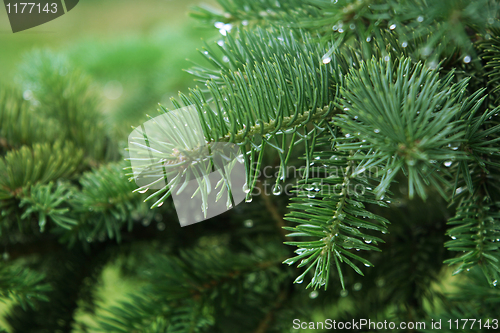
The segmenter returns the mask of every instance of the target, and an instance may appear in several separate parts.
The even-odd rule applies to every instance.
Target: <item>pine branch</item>
[[[36,144],[31,148],[24,146],[19,149],[8,152],[0,161],[0,200],[5,200],[19,196],[32,185],[39,183],[46,184],[60,178],[68,178],[75,174],[81,164],[83,156],[83,152],[77,149],[70,143],[65,143],[57,142],[53,144]]]
[[[77,224],[68,231],[63,233],[62,239],[72,245],[78,240],[86,242],[105,237],[111,239],[116,238],[117,242],[121,242],[121,229],[125,224],[130,232],[135,222],[149,223],[153,219],[153,214],[143,202],[143,197],[139,194],[133,192],[134,184],[125,181],[123,170],[126,162],[112,163],[89,172],[84,173],[79,179],[81,190],[75,191],[68,202],[72,212],[78,219]]]
[[[10,299],[19,303],[25,311],[28,306],[35,309],[35,300],[48,302],[49,300],[45,294],[49,292],[52,289],[49,284],[43,282],[45,276],[39,272],[35,272],[20,266],[13,266],[3,265],[0,268],[0,297]]]
[[[57,123],[57,127],[60,131],[58,135],[58,139],[72,141],[75,146],[82,149],[91,163],[98,163],[106,158],[107,140],[104,119],[97,106],[98,100],[91,84],[90,78],[78,70],[72,69],[67,60],[62,56],[49,51],[36,51],[27,55],[21,67],[20,73],[22,88],[27,94],[30,101],[45,118]]]
[[[12,88],[2,87],[0,90],[0,151],[9,150],[19,148],[24,145],[31,145],[35,143],[55,142],[59,130],[57,122],[51,120],[40,116],[39,112],[34,112],[34,107],[24,98],[22,93]],[[30,98],[30,93],[26,92],[27,98]]]
[[[52,189],[54,184],[50,183],[46,185],[37,184],[33,186],[28,190],[24,189],[25,193],[22,195],[19,207],[26,207],[20,219],[32,218],[31,217],[36,214],[40,228],[40,232],[44,231],[48,220],[52,221],[57,225],[65,229],[71,229],[77,222],[74,217],[67,213],[71,210],[67,207],[61,207],[61,204],[67,201],[69,196],[71,195],[71,191],[67,185],[62,183],[57,183],[55,190]]]
[[[491,33],[485,38],[477,42],[477,46],[481,52],[480,56],[486,63],[484,67],[489,80],[488,83],[489,88],[489,93],[495,104],[498,105],[500,98],[500,60],[499,56],[500,50],[500,28],[491,29]]]
[[[343,274],[339,263],[345,263],[352,267],[359,274],[363,275],[362,271],[350,260],[354,259],[361,262],[366,266],[373,266],[369,261],[351,252],[352,249],[368,251],[372,250],[379,251],[375,245],[383,240],[368,233],[361,231],[360,228],[386,233],[387,220],[367,211],[363,203],[376,203],[386,207],[385,202],[376,199],[370,179],[359,175],[364,172],[354,161],[350,161],[345,153],[338,153],[332,152],[328,138],[322,137],[317,144],[316,149],[313,153],[313,162],[323,167],[312,167],[305,175],[303,180],[299,181],[297,191],[297,198],[292,198],[289,207],[292,211],[284,219],[300,224],[295,227],[284,227],[291,232],[288,236],[299,237],[308,237],[303,241],[286,242],[285,244],[297,246],[296,252],[298,256],[283,261],[291,266],[300,260],[298,267],[308,267],[294,282],[302,283],[307,273],[313,269],[313,278],[307,287],[317,288],[328,285],[331,267],[336,266],[342,286],[345,289]]]
[[[277,251],[271,252],[266,248],[263,255],[236,253],[230,253],[221,248],[220,251],[204,251],[203,249],[181,252],[180,256],[155,256],[150,258],[150,263],[155,270],[147,269],[144,278],[151,282],[137,295],[132,295],[129,301],[111,309],[109,314],[99,320],[100,327],[107,332],[130,332],[131,327],[140,332],[155,325],[163,318],[168,318],[165,324],[168,328],[167,332],[174,332],[185,333],[202,331],[201,329],[213,324],[214,310],[226,311],[236,304],[244,304],[241,298],[244,290],[259,294],[269,290],[277,291],[279,282],[273,268],[280,262]]]
[[[463,80],[456,84],[452,84],[452,72],[439,81],[438,72],[424,67],[422,64],[412,65],[408,58],[394,61],[374,60],[361,64],[360,70],[352,70],[346,79],[346,87],[342,89],[342,104],[345,114],[337,117],[335,123],[341,127],[346,137],[354,137],[358,139],[351,144],[341,145],[338,149],[347,150],[356,149],[365,152],[362,156],[364,168],[382,167],[381,182],[375,190],[378,196],[382,196],[397,173],[402,170],[408,175],[410,199],[416,193],[422,198],[426,199],[425,185],[432,184],[446,198],[442,185],[449,186],[444,176],[450,174],[441,165],[449,167],[453,161],[466,158],[463,152],[451,149],[463,140],[464,132],[464,125],[456,119],[468,80]]]
[[[286,166],[290,153],[296,142],[287,140],[286,135],[298,134],[303,142],[312,140],[310,133],[299,134],[298,130],[312,124],[323,131],[328,125],[324,122],[335,112],[333,102],[336,97],[337,86],[342,83],[342,73],[348,66],[345,61],[332,53],[327,62],[319,55],[327,51],[318,44],[310,42],[310,36],[304,35],[305,42],[297,40],[293,34],[288,34],[283,30],[264,31],[259,29],[251,32],[242,31],[237,41],[228,36],[222,56],[208,49],[203,53],[215,65],[215,69],[198,67],[190,71],[203,80],[210,78],[205,84],[207,90],[193,89],[189,95],[179,94],[185,108],[195,108],[206,143],[227,142],[241,147],[246,168],[246,184],[247,200],[251,200],[251,193],[256,181],[255,174],[260,168],[265,149],[273,148],[280,157],[282,169]],[[145,191],[155,184],[162,182],[169,184],[151,195],[148,199],[162,195],[152,207],[160,206],[176,186],[182,190],[183,185],[175,182],[170,184],[165,179],[165,174],[179,182],[177,175],[183,174],[199,160],[200,140],[186,147],[184,143],[193,141],[192,133],[181,130],[186,126],[196,129],[196,122],[191,114],[181,115],[175,114],[176,120],[180,124],[173,125],[174,120],[158,121],[155,136],[147,135],[147,141],[156,143],[157,149],[145,149],[143,143],[146,133],[140,132],[129,142],[134,148],[136,161],[144,157],[148,164],[142,167],[151,181],[137,190]],[[169,112],[162,107],[161,112],[168,118]],[[181,108],[181,104],[173,99],[174,107]],[[229,65],[223,64],[226,57]],[[151,164],[151,158],[155,159],[155,163]]]

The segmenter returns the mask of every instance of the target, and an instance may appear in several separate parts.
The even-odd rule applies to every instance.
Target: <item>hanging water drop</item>
[[[396,24],[392,24],[389,28],[391,29],[389,30],[394,30],[396,28]]]
[[[319,294],[318,291],[312,291],[309,295],[310,298],[313,299],[317,298]]]
[[[273,195],[280,195],[282,191],[281,185],[277,184],[275,186],[274,184],[272,191]]]
[[[245,223],[243,223],[246,228],[252,228],[254,224],[253,220],[252,219],[248,219],[243,222]]]
[[[405,48],[409,45],[408,44],[405,40],[404,43],[403,41],[401,45],[404,49]]]
[[[327,64],[331,62],[332,58],[331,60],[331,57],[327,56],[326,58],[325,56],[322,60],[323,64]]]
[[[450,167],[452,165],[452,161],[447,161],[445,162],[444,163],[445,168],[446,167]]]
[[[418,16],[417,19],[418,22],[423,22],[424,21],[424,17],[422,16]]]
[[[374,129],[374,133],[378,134],[379,132],[380,134],[380,129]]]
[[[470,63],[471,62],[471,58],[468,54],[467,56],[465,56],[463,60],[465,64],[466,63]]]
[[[371,37],[370,36],[366,38],[366,42],[370,42],[371,41]]]

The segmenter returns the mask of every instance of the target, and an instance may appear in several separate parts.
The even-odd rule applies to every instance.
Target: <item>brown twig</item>
[[[287,292],[288,291],[284,290],[282,291],[281,291],[274,305],[267,313],[263,319],[259,324],[259,325],[256,330],[255,333],[266,333],[273,319],[273,317],[275,313],[282,305],[287,296]]]
[[[266,209],[270,212],[272,217],[275,221],[279,230],[283,237],[284,239],[286,236],[286,230],[282,228],[286,225],[281,214],[278,212],[277,208],[274,204],[270,198],[265,192],[261,182],[257,182],[257,185],[260,190],[260,193],[262,193],[262,198],[264,202]]]

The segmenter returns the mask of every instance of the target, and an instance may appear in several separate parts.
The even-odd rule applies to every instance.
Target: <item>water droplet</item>
[[[465,56],[463,60],[465,64],[466,63],[470,63],[471,62],[471,58],[468,54],[467,56]]]
[[[333,31],[337,31],[338,30],[338,26],[337,25],[333,25],[332,29]]]
[[[432,51],[430,47],[424,47],[421,52],[423,56],[427,56],[431,54]]]
[[[351,136],[348,132],[346,135],[345,133],[345,137],[348,138]]]
[[[228,57],[227,56],[223,56],[222,59],[224,62],[229,62],[230,61]]]
[[[384,57],[384,59],[386,62],[390,60],[390,55],[389,57],[388,55]]]
[[[309,295],[310,298],[313,299],[317,298],[319,294],[318,291],[312,291]]]
[[[404,49],[405,48],[409,45],[408,44],[405,40],[404,43],[403,41],[401,45]]]
[[[25,92],[24,90],[23,97],[25,100],[29,100],[33,99],[33,94],[31,90],[26,90]]]
[[[146,189],[138,191],[138,192],[142,194],[147,192],[148,190],[148,188],[146,188]]]
[[[245,183],[242,188],[242,191],[247,194],[251,191],[250,190],[247,184],[248,183]]]
[[[445,162],[444,163],[445,168],[446,167],[450,167],[452,165],[452,161],[447,161]]]
[[[372,240],[364,240],[364,242],[368,244],[372,243]]]
[[[496,281],[495,279],[492,283],[494,287],[495,286],[496,287],[498,283],[497,279]]]
[[[222,47],[223,45],[224,47],[224,41],[223,40],[219,40],[217,43],[218,45]]]
[[[304,277],[300,276],[299,277],[298,276],[294,282],[295,283],[299,284],[303,283],[303,278]]]
[[[341,290],[340,292],[340,296],[343,297],[349,296],[348,295],[348,291],[346,290]]]
[[[322,62],[324,63],[322,64],[327,64],[331,62],[332,58],[331,60],[331,57],[326,57],[324,58],[323,58]]]
[[[282,191],[281,185],[277,184],[278,185],[274,185],[272,191],[273,195],[280,195]]]
[[[361,290],[362,288],[362,284],[358,282],[359,283],[355,283],[353,287],[354,290],[357,291]]]
[[[246,204],[247,203],[251,203],[253,199],[252,197],[249,197],[245,199]]]
[[[222,29],[224,27],[224,23],[222,22],[215,22],[214,25],[217,29]]]
[[[371,37],[367,37],[366,40],[366,42],[370,42],[371,41]]]
[[[87,237],[86,239],[88,243],[94,242],[93,241],[93,239],[91,237]]]
[[[252,219],[248,219],[244,221],[244,226],[247,228],[252,228],[254,224],[254,223]]]
[[[366,267],[370,267],[371,265],[366,263],[364,264]]]
[[[338,31],[339,33],[343,33],[345,31],[341,28],[339,28]]]
[[[249,23],[249,21],[247,20],[243,20],[242,23],[242,25],[247,26]]]
[[[418,16],[417,19],[418,22],[423,22],[424,21],[424,17],[422,16]]]
[[[389,30],[394,30],[396,28],[396,24],[392,24],[389,28],[391,29]]]
[[[452,236],[450,237],[454,240],[458,239],[456,238],[458,237]]]
[[[349,27],[350,27],[351,30],[354,30],[355,28],[355,24],[353,23],[351,23]]]
[[[380,134],[380,129],[374,129],[374,133],[378,134],[379,132]]]

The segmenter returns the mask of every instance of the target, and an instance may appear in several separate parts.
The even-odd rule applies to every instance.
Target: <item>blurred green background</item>
[[[203,3],[216,6],[212,0],[153,0],[143,1],[121,0],[80,0],[79,4],[68,13],[48,23],[28,30],[13,34],[9,24],[6,10],[2,3],[0,10],[0,85],[7,85],[17,82],[16,71],[27,59],[29,54],[40,49],[53,52],[55,56],[66,58],[69,66],[80,69],[91,76],[99,93],[101,109],[117,139],[124,144],[132,125],[139,125],[147,119],[146,114],[155,115],[158,103],[169,105],[169,98],[179,91],[195,85],[191,76],[182,70],[192,65],[186,58],[198,62],[202,59],[197,50],[203,46],[202,38],[209,43],[216,42],[219,36],[218,30],[202,28],[188,14],[190,7]],[[105,268],[103,275],[103,283],[100,287],[99,297],[104,307],[126,297],[127,292],[137,288],[136,282],[122,280],[116,266]],[[2,318],[11,305],[0,300],[0,327],[6,326]],[[94,320],[81,312],[80,321],[90,324]]]
[[[10,27],[6,11],[4,5],[0,10],[0,83],[7,83],[16,79],[15,74],[26,53],[36,49],[49,49],[67,58],[70,66],[79,68],[93,77],[101,92],[102,100],[102,110],[110,117],[110,121],[119,136],[125,135],[133,123],[141,123],[146,113],[154,114],[158,103],[168,104],[169,98],[193,83],[191,76],[181,70],[189,68],[191,64],[186,58],[195,61],[200,59],[197,49],[203,47],[202,38],[209,42],[216,40],[218,34],[217,29],[201,28],[195,20],[188,17],[190,7],[203,3],[214,6],[212,0],[153,0],[143,1],[121,0],[81,0],[75,9],[52,21],[37,27],[13,34]]]

